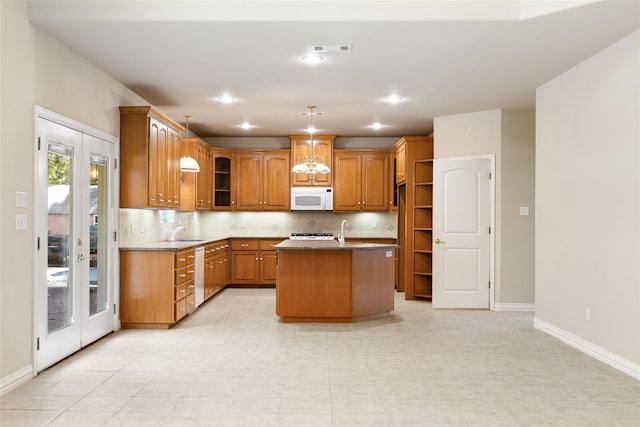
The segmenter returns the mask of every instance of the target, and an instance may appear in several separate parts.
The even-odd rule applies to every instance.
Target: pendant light
[[[198,162],[194,158],[190,157],[188,151],[180,160],[180,172],[199,172],[200,168]],[[192,116],[188,114],[183,114],[186,119],[186,131],[187,139],[189,136],[189,118]]]
[[[313,110],[317,107],[314,105],[310,105],[306,107],[310,109],[310,125],[308,129],[311,139],[311,148],[310,155],[306,156],[302,155],[296,159],[296,163],[290,172],[297,173],[304,173],[310,175],[312,180],[314,175],[319,174],[326,174],[330,172],[330,168],[326,165],[324,157],[319,155],[318,156],[314,155],[314,143],[313,136],[315,129],[313,126],[313,117],[314,113]]]

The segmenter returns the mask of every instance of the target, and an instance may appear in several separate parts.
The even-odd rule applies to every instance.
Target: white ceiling
[[[319,133],[347,136],[393,136],[430,134],[436,116],[500,108],[534,108],[536,88],[640,27],[640,1],[632,0],[616,2],[560,1],[545,2],[508,0],[339,1],[123,1],[29,1],[30,21],[58,39],[183,125],[185,112],[191,115],[190,130],[202,137],[225,136],[284,136],[303,132],[310,120],[301,114],[312,103],[324,114],[313,119]],[[313,45],[353,44],[352,52],[326,53],[324,62],[312,67],[299,60]],[[404,98],[404,102],[393,106],[382,100],[393,93]],[[238,99],[226,106],[215,99],[226,93]],[[247,120],[256,127],[246,131],[237,126]],[[368,126],[377,120],[385,126],[376,132]]]

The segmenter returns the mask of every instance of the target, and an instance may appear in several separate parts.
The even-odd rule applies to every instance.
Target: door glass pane
[[[90,306],[89,310],[90,316],[108,309],[107,260],[108,251],[107,247],[108,203],[108,159],[99,155],[92,154],[90,158],[90,172],[89,176],[90,200],[89,222],[90,226],[90,267],[89,278]]]
[[[73,219],[72,181],[73,171],[73,148],[57,145],[49,145],[48,152],[48,255],[47,278],[48,334],[64,329],[71,325],[73,320],[73,281],[71,276],[73,273],[70,269],[70,245],[72,241]]]

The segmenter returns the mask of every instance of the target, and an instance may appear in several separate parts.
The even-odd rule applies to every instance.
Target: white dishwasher
[[[194,276],[195,284],[195,303],[196,307],[204,302],[204,261],[205,247],[198,247],[195,251],[195,272]]]

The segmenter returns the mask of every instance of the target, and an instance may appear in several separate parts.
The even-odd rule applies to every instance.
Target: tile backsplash
[[[187,227],[178,233],[178,238],[200,237],[214,239],[232,237],[287,237],[293,232],[332,232],[336,237],[339,233],[341,221],[346,219],[349,224],[346,228],[345,237],[397,238],[397,212],[373,212],[354,213],[340,212],[190,212],[137,209],[119,209],[119,224],[120,246],[129,246],[167,240],[170,230],[179,226]]]

